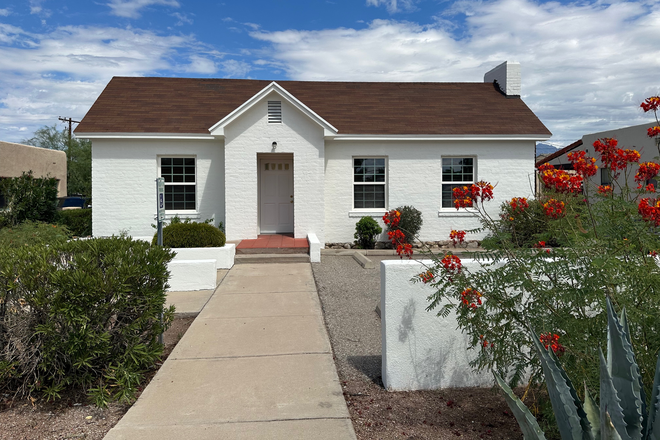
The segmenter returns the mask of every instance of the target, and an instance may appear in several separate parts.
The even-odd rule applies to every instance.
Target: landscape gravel
[[[398,256],[367,256],[375,263],[375,268],[365,269],[350,256],[323,255],[321,263],[312,264],[313,271],[328,331],[343,392],[358,440],[423,439],[452,439],[458,437],[469,439],[519,439],[523,437],[500,392],[490,388],[471,388],[400,392],[389,392],[383,388],[381,372],[381,321],[375,309],[380,299],[380,262],[385,259],[398,259]]]

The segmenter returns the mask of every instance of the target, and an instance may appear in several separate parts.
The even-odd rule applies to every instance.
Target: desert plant
[[[6,209],[3,215],[9,225],[16,225],[27,220],[51,223],[55,219],[57,198],[57,179],[48,177],[44,178],[34,178],[32,171],[22,173],[21,177],[3,179],[0,185],[0,190],[3,194],[5,199]]]
[[[356,224],[356,231],[354,234],[357,246],[362,249],[373,249],[375,246],[376,236],[382,233],[382,229],[372,217],[367,216],[360,219]]]
[[[225,234],[219,229],[209,223],[199,223],[187,221],[173,221],[163,229],[163,245],[167,247],[176,248],[205,247],[221,247],[225,245],[226,241]],[[156,245],[157,239],[157,234],[155,234],[151,243]]]
[[[516,247],[532,248],[541,241],[548,247],[556,247],[569,244],[562,237],[554,233],[551,222],[543,208],[544,200],[520,198],[516,198],[513,204],[509,201],[501,203],[500,212],[500,220],[497,224],[499,231],[490,234],[482,240],[482,247],[489,249],[501,248],[505,246],[504,241]]]
[[[562,346],[542,341],[530,327],[530,334],[535,350],[541,363],[551,402],[562,439],[566,440],[599,439],[631,439],[648,440],[660,438],[660,354],[657,360],[650,402],[647,412],[647,402],[642,380],[632,347],[625,309],[622,310],[620,321],[608,297],[607,302],[607,332],[608,340],[607,359],[599,351],[600,367],[600,409],[585,387],[584,403],[578,399],[577,392],[555,354]],[[546,439],[534,417],[524,404],[516,396],[501,377],[495,373],[496,382],[504,392],[506,401],[517,420],[526,440]]]
[[[395,222],[391,223],[387,223],[388,232],[399,229],[404,235],[406,241],[410,243],[414,241],[419,233],[423,222],[421,211],[411,206],[401,206],[390,212],[390,216],[394,212],[398,212],[398,223]]]
[[[8,249],[0,247],[0,388],[22,395],[41,394],[50,399],[57,399],[66,388],[74,386],[86,390],[96,403],[102,405],[111,400],[131,400],[146,370],[153,366],[163,350],[157,339],[173,318],[173,308],[164,309],[168,276],[167,264],[173,257],[173,252],[129,237],[111,237]]]
[[[0,248],[13,248],[39,244],[44,245],[52,244],[54,245],[64,243],[70,238],[70,234],[66,226],[38,222],[26,221],[16,226],[0,228]]]
[[[62,225],[66,226],[73,236],[84,237],[92,235],[92,209],[73,209],[69,210],[58,211],[57,222]]]

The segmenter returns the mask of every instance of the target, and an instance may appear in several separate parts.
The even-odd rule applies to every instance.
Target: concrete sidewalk
[[[339,383],[310,265],[302,264],[241,264],[231,269],[173,352],[135,404],[106,436],[106,440],[129,439],[193,439],[197,440],[226,439],[356,439]]]

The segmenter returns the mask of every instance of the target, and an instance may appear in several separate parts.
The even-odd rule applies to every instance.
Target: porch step
[[[284,255],[289,254],[302,254],[309,255],[309,247],[285,247],[243,248],[239,247],[236,251],[237,256],[240,255],[267,254],[280,254]]]
[[[309,255],[300,253],[273,253],[272,251],[277,249],[268,249],[271,253],[249,254],[241,254],[237,253],[234,260],[235,264],[266,263],[309,263],[310,261]]]

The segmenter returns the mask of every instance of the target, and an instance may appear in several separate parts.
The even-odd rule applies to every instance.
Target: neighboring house
[[[654,140],[647,135],[648,128],[655,126],[656,122],[644,124],[583,135],[581,139],[538,161],[535,165],[538,167],[545,163],[549,163],[559,169],[572,170],[573,168],[567,156],[571,151],[585,151],[588,156],[597,158],[596,164],[599,168],[597,173],[591,180],[592,185],[609,185],[612,180],[608,171],[599,159],[599,155],[594,149],[593,145],[596,140],[606,138],[617,139],[619,148],[628,149],[635,149],[641,153],[640,163],[650,161],[657,161],[660,154]],[[630,174],[628,184],[632,187],[638,186],[634,181],[634,173]]]
[[[446,240],[452,228],[467,229],[480,226],[472,214],[452,207],[452,187],[484,180],[496,184],[496,200],[490,203],[494,214],[505,199],[533,194],[535,143],[552,135],[520,98],[520,65],[506,62],[485,75],[485,83],[424,83],[261,81],[257,80],[113,77],[77,128],[75,136],[92,140],[93,235],[102,236],[125,231],[138,238],[152,237],[156,206],[156,177],[165,177],[167,216],[224,222],[228,240],[250,239],[266,233],[291,233],[301,239],[314,232],[321,242],[352,242],[356,222],[363,216],[381,217],[386,210],[409,204],[423,212],[422,240]]]
[[[67,196],[67,159],[66,152],[36,147],[20,144],[0,141],[0,179],[6,178],[19,177],[25,172],[32,171],[35,177],[52,177],[58,180],[58,197],[63,197]],[[0,206],[4,205],[4,201],[0,198]]]

